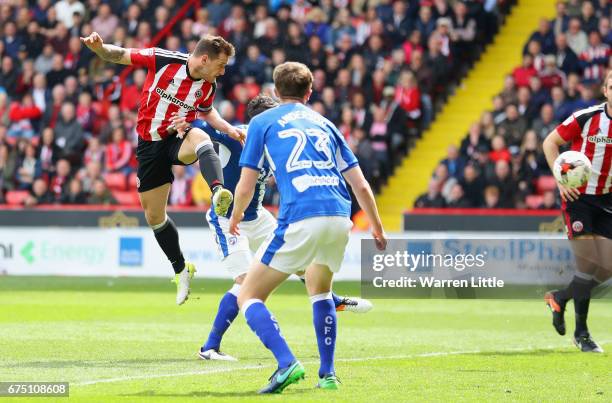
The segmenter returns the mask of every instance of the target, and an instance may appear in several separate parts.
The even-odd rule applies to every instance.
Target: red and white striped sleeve
[[[579,123],[575,115],[571,114],[565,121],[558,125],[556,129],[560,136],[566,141],[570,141],[576,137],[580,137],[582,132],[582,128]]]
[[[130,56],[132,65],[136,67],[145,67],[149,69],[155,69],[155,48],[144,48],[142,49],[130,49]]]

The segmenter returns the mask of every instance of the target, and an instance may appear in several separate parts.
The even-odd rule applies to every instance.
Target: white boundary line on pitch
[[[531,346],[527,348],[514,348],[494,351],[484,350],[473,350],[423,353],[416,354],[368,357],[344,358],[335,359],[335,362],[358,362],[380,360],[397,360],[417,358],[457,355],[464,355],[484,353],[491,353],[489,354],[543,350],[549,350],[567,347],[567,345],[550,345],[546,346]],[[185,376],[216,374],[235,371],[273,368],[277,365],[269,364],[254,365],[231,367],[217,368],[206,370],[181,372],[164,374],[141,375],[111,378],[94,380],[74,383],[70,385],[77,386],[86,386],[104,383],[111,383],[138,380],[159,378]],[[317,360],[309,360],[301,362],[304,364],[315,364],[320,362]],[[611,342],[607,340],[599,342],[603,345]]]

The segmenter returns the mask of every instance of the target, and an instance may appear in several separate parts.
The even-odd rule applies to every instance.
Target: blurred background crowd
[[[314,91],[310,105],[336,123],[357,155],[369,180],[378,190],[444,102],[446,95],[467,71],[487,42],[491,41],[512,2],[499,0],[320,0],[284,0],[202,1],[198,7],[173,0],[61,0],[13,0],[0,3],[0,202],[16,205],[57,204],[138,204],[135,173],[136,117],[145,70],[133,70],[123,81],[119,76],[124,67],[105,63],[83,46],[78,38],[98,31],[105,42],[129,48],[157,47],[189,53],[203,34],[221,34],[236,47],[236,55],[219,81],[215,105],[225,119],[236,124],[245,122],[246,103],[261,91],[271,93],[273,67],[287,60],[301,61],[313,69]],[[436,173],[436,192],[470,176],[464,165],[474,166],[476,178],[488,178],[489,162],[484,163],[484,153],[490,162],[507,161],[510,174],[515,176],[518,153],[521,166],[527,163],[529,180],[543,171],[535,140],[562,115],[558,105],[576,101],[591,102],[594,94],[582,81],[598,79],[601,48],[610,40],[604,8],[598,3],[588,11],[566,7],[555,21],[544,24],[526,47],[525,63],[510,77],[492,112],[486,114],[460,150],[449,150],[449,158]],[[207,205],[211,196],[196,167],[177,167],[169,203],[176,206]],[[279,197],[271,184],[264,203],[275,205]],[[166,26],[171,28],[160,42],[150,43]],[[172,21],[184,6],[190,10],[173,25]],[[517,131],[530,128],[525,138],[537,137],[528,142]],[[434,196],[434,204],[453,205]],[[568,60],[571,53],[575,59],[559,64],[560,59]],[[479,195],[472,204],[482,205]],[[535,147],[533,158],[525,155]]]
[[[492,109],[483,113],[480,121],[474,122],[460,147],[449,146],[447,157],[435,169],[426,192],[415,203],[415,207],[469,207],[554,209],[559,208],[558,191],[542,151],[542,140],[573,112],[602,102],[601,95],[602,80],[612,65],[612,32],[610,28],[612,4],[609,0],[591,1],[557,1],[555,19],[542,19],[524,46],[521,65],[505,78],[502,91],[493,99]]]

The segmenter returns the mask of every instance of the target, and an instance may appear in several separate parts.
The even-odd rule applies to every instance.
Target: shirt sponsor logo
[[[587,141],[588,141],[595,144],[612,144],[612,138],[608,137],[604,137],[596,135],[594,136],[587,136]]]
[[[186,109],[190,111],[195,111],[196,109],[194,106],[187,104],[183,101],[169,94],[163,90],[159,88],[154,89],[158,95],[163,99],[167,100],[172,103],[184,109]]]
[[[302,175],[297,177],[292,180],[292,183],[296,190],[301,193],[307,190],[311,187],[318,186],[339,186],[339,178],[332,176],[322,176]]]

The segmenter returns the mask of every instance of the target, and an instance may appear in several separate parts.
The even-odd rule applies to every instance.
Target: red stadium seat
[[[138,181],[137,174],[134,172],[130,174],[128,180],[128,190],[132,190],[137,189],[137,185]]]
[[[23,205],[25,200],[28,196],[30,192],[23,190],[18,190],[14,191],[8,191],[5,196],[6,203],[10,205]]]
[[[126,190],[127,180],[125,174],[118,172],[113,173],[107,173],[105,176],[105,180],[108,188],[112,190],[118,190],[122,191]]]
[[[539,208],[543,201],[543,196],[539,195],[528,195],[526,198],[526,204],[528,208],[533,209],[537,209]]]
[[[537,193],[542,195],[545,191],[558,189],[557,188],[557,184],[555,178],[552,176],[542,176],[538,178],[536,188],[537,186]]]
[[[112,190],[112,194],[120,205],[131,206],[136,206],[140,205],[139,197],[137,192],[132,191],[128,191]]]

